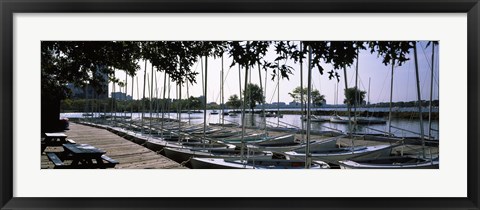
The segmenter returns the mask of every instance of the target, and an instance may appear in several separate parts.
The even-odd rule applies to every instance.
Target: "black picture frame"
[[[291,0],[258,0],[254,1],[240,0],[223,1],[219,0],[146,0],[142,1],[128,0],[74,1],[58,0],[0,0],[1,16],[1,52],[0,113],[1,124],[0,129],[1,138],[0,147],[1,162],[0,167],[0,209],[65,209],[69,208],[86,209],[236,209],[387,209],[479,209],[479,188],[478,175],[479,165],[478,122],[479,114],[478,110],[479,90],[479,20],[480,6],[478,0],[415,0],[409,1],[387,0],[380,1],[374,0],[303,0],[299,1]],[[467,198],[461,198],[276,198],[40,198],[21,198],[13,197],[13,122],[13,113],[14,107],[13,100],[13,13],[92,13],[152,13],[156,12],[169,13],[200,13],[205,12],[220,13],[257,13],[261,12],[272,13],[344,13],[455,13],[468,13],[468,24],[468,125],[468,178]]]

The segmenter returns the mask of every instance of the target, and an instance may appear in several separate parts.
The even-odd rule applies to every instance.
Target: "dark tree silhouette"
[[[345,93],[345,97],[344,104],[352,105],[357,104],[362,104],[364,101],[366,92],[358,89],[354,87],[353,87],[345,90],[344,95]],[[355,98],[357,98],[357,99],[355,102]],[[357,95],[357,97],[354,96]]]
[[[240,108],[240,107],[242,104],[241,100],[239,99],[238,95],[234,94],[235,95],[230,96],[227,102],[226,103],[227,106],[231,108],[236,109]]]
[[[252,113],[252,115],[257,104],[263,103],[264,95],[263,97],[263,92],[258,85],[254,84],[248,84],[246,89],[243,91],[243,95],[245,98],[247,103],[246,105],[251,109]]]

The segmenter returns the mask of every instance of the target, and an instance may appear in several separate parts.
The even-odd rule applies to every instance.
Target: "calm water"
[[[277,125],[290,127],[301,128],[302,119],[300,119],[300,115],[286,114],[281,119],[270,117],[267,118],[267,125],[277,126]],[[317,131],[340,131],[344,132],[348,131],[348,124],[342,124],[327,122],[311,122],[311,129]],[[391,123],[392,126],[397,127],[420,134],[420,121],[417,119],[393,119]],[[388,132],[388,119],[386,124],[364,125],[358,125],[355,131],[361,133],[382,133],[378,131]],[[191,113],[193,114],[182,113],[181,116],[182,121],[188,122],[192,124],[198,124],[203,123],[203,113]],[[247,125],[251,125],[262,126],[264,118],[256,114],[252,118],[251,114],[246,114],[246,119]],[[391,132],[400,137],[413,136],[417,136],[416,134],[391,127]],[[214,123],[221,123],[220,119],[221,115],[210,115],[211,110],[207,110],[207,122]],[[62,118],[88,118],[91,116],[83,116],[83,113],[61,113]],[[225,123],[231,122],[241,124],[241,113],[237,116],[224,116]],[[432,121],[432,128],[435,129],[431,131],[432,134],[437,140],[439,135],[439,120]],[[428,120],[423,120],[424,134],[428,136]],[[166,113],[164,117],[177,118],[177,113]],[[141,113],[133,113],[134,119],[141,119]],[[130,116],[130,113],[116,113],[116,116]],[[94,113],[94,116],[99,116],[104,113]],[[149,117],[149,113],[145,113],[145,117]],[[331,116],[323,116],[322,117],[328,118]],[[156,118],[157,114],[152,114]],[[157,115],[161,117],[161,113]]]

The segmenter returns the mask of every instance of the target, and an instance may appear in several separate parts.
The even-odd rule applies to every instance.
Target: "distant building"
[[[286,103],[284,102],[274,102],[273,101],[272,106],[276,106],[285,107],[286,105]]]
[[[127,93],[119,92],[112,92],[111,94],[111,98],[113,98],[117,100],[132,100],[132,96],[128,95],[125,94]]]
[[[87,84],[86,87],[79,87],[73,84],[74,83],[69,83],[65,86],[71,91],[71,94],[70,98],[75,99],[104,99],[108,98],[107,89],[108,91],[108,85],[104,87],[102,87],[102,92],[101,90],[99,94],[91,85]]]
[[[295,101],[293,101],[289,103],[289,106],[292,107],[300,107],[300,103]]]
[[[92,85],[88,84],[84,87],[79,87],[72,83],[69,83],[66,85],[68,89],[70,89],[71,93],[71,97],[69,98],[76,99],[107,99],[108,97],[108,75],[104,73],[97,73],[96,76],[101,78],[98,78],[103,81],[98,86],[100,90],[95,90]],[[97,70],[97,72],[101,72],[98,69]],[[96,68],[101,68],[102,67],[98,67]]]

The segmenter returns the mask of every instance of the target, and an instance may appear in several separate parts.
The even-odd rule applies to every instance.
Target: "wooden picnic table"
[[[63,133],[45,133],[45,137],[44,142],[47,144],[51,144],[59,142],[63,142],[62,144],[66,142],[67,135]]]
[[[47,153],[47,155],[51,161],[55,164],[55,168],[70,168],[74,169],[87,168],[91,169],[94,168],[111,168],[115,166],[118,162],[112,159],[105,155],[106,152],[92,146],[88,144],[63,144],[64,152],[62,153],[55,153],[51,152]],[[66,165],[62,162],[65,160],[72,160],[71,164]]]
[[[42,143],[41,152],[42,152],[47,148],[45,147],[54,146],[62,146],[63,144],[70,143],[76,143],[73,141],[66,138],[68,137],[66,134],[62,133],[45,133],[45,137]]]

